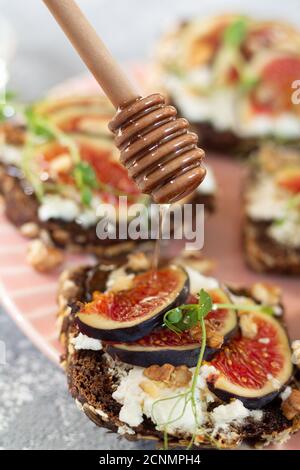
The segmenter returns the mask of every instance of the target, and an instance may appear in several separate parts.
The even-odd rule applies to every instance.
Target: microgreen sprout
[[[233,47],[239,47],[244,40],[246,36],[247,32],[247,22],[246,18],[242,17],[241,17],[237,19],[226,28],[224,32],[223,40],[226,46]]]
[[[196,366],[193,375],[190,386],[186,392],[179,393],[176,395],[157,400],[152,404],[152,418],[155,422],[155,409],[158,403],[175,400],[174,404],[171,409],[167,421],[161,424],[164,435],[164,449],[168,449],[168,426],[173,423],[181,419],[184,414],[187,407],[190,403],[195,422],[195,431],[193,432],[191,440],[187,448],[189,449],[193,446],[197,432],[201,425],[197,408],[197,382],[204,356],[206,345],[206,331],[205,318],[211,311],[222,309],[233,309],[238,311],[261,312],[270,315],[274,315],[274,308],[268,305],[254,304],[213,303],[211,296],[202,288],[198,295],[198,304],[188,304],[177,307],[167,312],[164,316],[164,326],[178,335],[187,330],[199,325],[201,330],[200,350]],[[174,413],[176,409],[182,400],[183,404],[178,414],[174,418]]]

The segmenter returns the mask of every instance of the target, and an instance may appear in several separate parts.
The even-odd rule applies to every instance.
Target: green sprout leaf
[[[96,174],[93,168],[88,162],[81,161],[77,163],[74,169],[73,174],[76,184],[81,193],[81,200],[84,205],[89,206],[92,200],[93,194],[92,190],[98,188],[98,182]]]
[[[244,40],[246,36],[247,32],[247,21],[246,19],[241,17],[228,26],[225,30],[223,38],[224,42],[225,45],[231,47],[235,48],[239,47]]]
[[[207,316],[208,313],[211,312],[211,311],[213,307],[213,303],[211,298],[209,294],[203,289],[202,288],[199,294],[199,301],[198,301],[200,309],[200,316],[203,317]]]
[[[173,324],[179,323],[183,316],[183,315],[180,309],[181,308],[176,308],[172,310],[168,313],[168,321]]]

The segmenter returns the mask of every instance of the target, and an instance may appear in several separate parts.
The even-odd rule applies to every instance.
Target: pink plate
[[[291,278],[280,276],[272,276],[258,275],[249,270],[245,264],[243,255],[241,233],[242,222],[241,217],[242,212],[241,201],[242,186],[245,170],[242,163],[220,156],[208,155],[207,160],[214,170],[217,178],[219,188],[217,213],[206,218],[206,235],[204,251],[205,255],[217,261],[216,276],[227,282],[232,282],[242,285],[248,285],[259,280],[279,284],[282,288],[287,311],[286,316],[289,331],[292,339],[300,338],[299,278]],[[2,301],[7,311],[33,343],[52,360],[58,363],[61,350],[57,338],[57,332],[55,316],[56,308],[56,293],[58,274],[44,275],[36,273],[25,261],[26,251],[28,242],[21,237],[15,228],[8,223],[3,215],[0,215],[0,285]],[[55,88],[51,94],[64,95],[75,92],[79,93],[98,90],[98,86],[93,79],[84,77],[77,79],[73,79]],[[84,256],[68,256],[67,261],[67,266],[83,263],[92,262],[91,258]],[[279,449],[300,449],[300,432]],[[140,82],[143,75],[141,68],[136,66],[132,68],[134,77]]]

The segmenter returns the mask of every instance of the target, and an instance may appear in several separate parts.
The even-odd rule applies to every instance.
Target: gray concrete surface
[[[5,365],[0,365],[0,449],[97,449],[138,448],[140,444],[130,444],[98,429],[80,413],[67,393],[64,375],[34,348],[20,332],[6,313],[0,310],[0,340],[5,342],[7,356]],[[191,0],[81,0],[80,3],[115,55],[121,60],[145,59],[150,56],[153,44],[166,25],[179,17],[188,17],[196,13],[200,15],[228,10],[255,13],[265,16],[286,18],[300,23],[299,0],[287,0],[283,2],[265,1],[215,0],[205,1]],[[10,88],[17,91],[22,98],[29,100],[42,96],[48,88],[65,79],[84,71],[83,66],[50,16],[41,1],[33,0],[0,0],[0,14],[4,15],[13,23],[17,36],[17,48],[16,55],[11,65],[11,77]]]

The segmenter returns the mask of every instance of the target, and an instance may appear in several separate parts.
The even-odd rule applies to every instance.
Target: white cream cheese
[[[109,290],[114,290],[116,291],[129,289],[132,283],[133,277],[134,279],[134,274],[127,274],[124,268],[125,267],[121,267],[117,269],[112,271],[109,276],[106,283],[106,289]]]
[[[214,289],[219,287],[219,285],[218,281],[214,278],[205,276],[192,268],[188,266],[184,267],[189,277],[190,281],[190,292],[193,294],[197,294],[202,289],[207,289],[209,290]]]
[[[44,222],[48,220],[53,218],[57,219],[61,219],[68,222],[75,220],[80,214],[80,210],[78,206],[74,200],[64,198],[58,195],[46,195],[43,199],[42,203],[39,207],[38,214],[40,220]]]
[[[226,429],[229,425],[234,424],[242,424],[246,418],[251,417],[256,420],[261,420],[263,416],[263,412],[260,410],[250,410],[246,408],[240,400],[237,399],[226,405],[221,405],[215,408],[211,413],[211,417],[214,424],[217,429]]]
[[[22,157],[22,148],[7,144],[1,144],[0,147],[0,161],[7,165],[13,165],[20,166]]]
[[[137,426],[143,422],[143,415],[151,419],[159,430],[163,430],[167,422],[168,434],[192,435],[197,429],[193,412],[190,402],[186,404],[184,397],[177,396],[187,391],[190,385],[184,388],[171,389],[162,385],[155,386],[155,395],[144,392],[153,388],[145,386],[145,382],[153,383],[143,375],[144,368],[133,367],[124,378],[123,376],[117,389],[113,394],[113,398],[122,405],[119,417],[125,424],[133,427]],[[220,430],[227,430],[230,425],[241,425],[246,418],[251,418],[258,421],[263,418],[263,410],[248,410],[240,400],[235,400],[228,404],[216,406],[211,413],[207,411],[208,404],[215,401],[215,397],[208,389],[206,379],[219,372],[213,367],[205,364],[201,367],[196,390],[196,402],[198,421],[200,425],[204,425],[214,433]],[[190,371],[194,373],[194,368]]]
[[[151,419],[159,430],[163,430],[165,423],[174,420],[174,422],[168,424],[168,432],[171,434],[181,433],[182,434],[193,434],[196,429],[196,425],[191,403],[186,404],[184,397],[178,397],[177,395],[186,392],[188,388],[182,388],[172,389],[165,387],[157,387],[157,395],[153,396],[145,392],[140,385],[146,382],[152,383],[143,374],[144,368],[135,367],[129,371],[127,376],[122,379],[119,386],[112,396],[118,402],[123,404],[119,416],[120,420],[130,426],[136,427],[143,422],[143,415]],[[196,395],[197,403],[197,407],[199,418],[200,423],[206,422],[205,401],[200,399],[200,391],[198,386]],[[176,403],[176,408],[173,407]]]
[[[290,395],[291,395],[292,391],[291,387],[289,386],[288,385],[280,395],[280,397],[282,400],[283,401],[287,400]]]
[[[177,76],[173,74],[167,74],[162,78],[163,84],[171,95],[176,105],[187,119],[193,122],[210,122],[217,130],[224,131],[229,130],[241,137],[263,137],[269,135],[274,135],[280,137],[294,139],[300,137],[300,120],[298,116],[291,112],[285,112],[278,116],[273,116],[269,114],[256,114],[250,110],[248,101],[242,101],[238,91],[234,88],[224,87],[216,89],[212,82],[212,74],[210,70],[204,67],[202,71],[198,70],[182,76]]]
[[[75,350],[83,350],[81,349],[88,350],[92,350],[97,351],[102,350],[102,346],[101,341],[93,338],[91,338],[81,333],[79,333],[79,335],[73,338],[72,343],[74,346]]]
[[[97,212],[97,208],[101,201],[98,197],[93,198],[90,208],[84,209],[74,200],[62,197],[56,194],[51,194],[45,195],[38,210],[39,219],[44,222],[53,219],[59,219],[68,222],[76,221],[79,224],[86,228],[96,224],[98,220]]]
[[[295,211],[290,211],[284,219],[278,224],[274,223],[269,227],[268,232],[269,236],[276,240],[280,244],[291,247],[296,249],[300,247],[300,213]]]
[[[291,346],[292,348],[293,353],[292,356],[292,360],[293,364],[297,365],[299,368],[300,364],[300,340],[297,340],[293,341]]]
[[[286,200],[285,196],[282,192],[276,185],[273,178],[265,176],[255,184],[247,194],[246,211],[248,216],[255,220],[270,221],[279,219],[285,215],[286,211]]]

